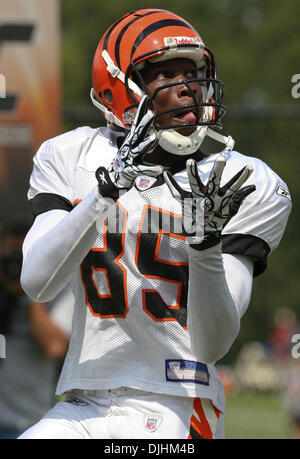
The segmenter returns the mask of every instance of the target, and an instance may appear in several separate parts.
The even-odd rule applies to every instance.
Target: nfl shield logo
[[[143,179],[140,179],[139,183],[139,187],[143,189],[144,187],[144,189],[148,187],[150,182],[150,181],[151,180],[147,179],[141,178]]]
[[[153,416],[149,416],[145,415],[145,429],[149,432],[153,432],[157,430],[160,424],[161,419],[159,418],[161,417]]]
[[[173,370],[180,370],[180,362],[176,362],[177,361],[173,362],[170,362],[169,365],[170,369]]]
[[[120,162],[118,158],[115,158],[114,162],[113,160],[113,167],[115,171],[118,171],[120,167]]]
[[[156,178],[154,177],[143,176],[139,176],[136,180],[135,182],[135,186],[136,186],[138,190],[143,191],[148,189],[156,182]]]

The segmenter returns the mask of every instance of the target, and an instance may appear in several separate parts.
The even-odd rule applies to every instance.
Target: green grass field
[[[227,397],[225,413],[225,439],[291,439],[291,429],[289,423],[289,415],[283,406],[281,398],[278,394],[259,392],[235,392]]]

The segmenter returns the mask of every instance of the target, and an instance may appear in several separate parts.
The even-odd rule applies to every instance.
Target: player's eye
[[[187,79],[192,79],[197,78],[197,70],[190,70],[192,71],[188,71],[185,76],[186,76]]]
[[[161,70],[157,72],[156,78],[159,79],[170,79],[174,77],[174,74],[172,72],[165,70]]]

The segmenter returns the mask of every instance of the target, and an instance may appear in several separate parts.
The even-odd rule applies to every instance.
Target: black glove
[[[119,194],[120,190],[128,190],[132,185],[135,179],[139,175],[146,175],[156,177],[161,174],[163,170],[162,166],[144,164],[142,161],[144,154],[151,152],[156,146],[158,142],[157,136],[155,131],[152,127],[154,116],[153,112],[148,109],[149,97],[145,95],[141,100],[136,113],[135,118],[130,131],[119,150],[115,158],[107,169],[104,167],[99,167],[96,172],[96,177],[98,181],[100,194],[104,197],[111,197],[115,200],[119,198]]]
[[[223,170],[226,164],[226,160],[225,155],[221,154],[217,156],[208,180],[207,185],[203,184],[199,176],[197,163],[193,159],[189,159],[186,164],[188,177],[190,185],[191,192],[183,190],[178,184],[169,172],[164,172],[164,178],[174,198],[182,204],[183,233],[187,238],[188,243],[195,249],[199,250],[203,250],[219,243],[221,239],[221,232],[230,219],[236,214],[245,198],[256,189],[255,185],[249,185],[241,188],[245,181],[249,178],[253,171],[252,166],[246,166],[242,169],[228,182],[222,188],[220,185]]]

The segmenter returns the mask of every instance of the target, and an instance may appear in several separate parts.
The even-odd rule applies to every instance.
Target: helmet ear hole
[[[112,104],[113,102],[113,97],[112,93],[110,89],[105,89],[103,93],[104,99],[105,97],[106,102]]]

